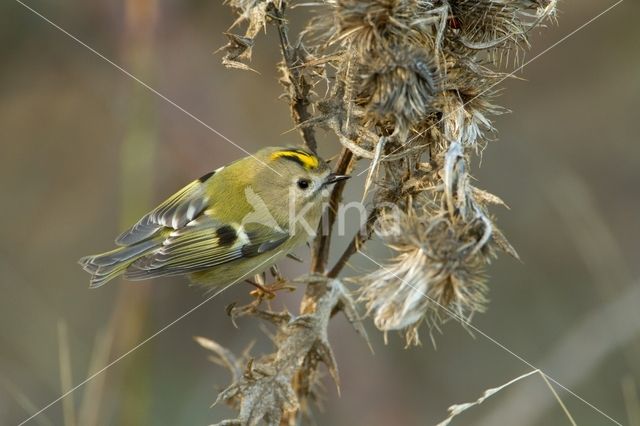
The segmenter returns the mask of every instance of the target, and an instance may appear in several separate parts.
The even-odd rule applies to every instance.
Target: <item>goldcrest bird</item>
[[[329,166],[314,154],[298,148],[268,147],[205,175],[189,184],[144,216],[115,240],[119,247],[112,251],[82,258],[79,262],[91,275],[90,288],[98,287],[121,275],[130,280],[141,280],[163,276],[188,275],[194,283],[215,286],[231,284],[263,271],[297,246],[307,241],[316,228],[329,193],[328,186],[349,177],[331,173]]]

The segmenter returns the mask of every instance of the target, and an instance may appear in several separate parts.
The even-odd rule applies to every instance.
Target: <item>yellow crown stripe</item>
[[[307,169],[315,169],[319,167],[319,162],[318,158],[310,154],[300,150],[282,150],[271,154],[271,159],[274,160],[280,158],[285,158],[293,160],[297,162]]]

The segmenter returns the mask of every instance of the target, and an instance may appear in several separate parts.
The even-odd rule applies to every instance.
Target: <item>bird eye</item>
[[[297,181],[297,184],[300,189],[304,190],[308,189],[309,185],[310,185],[310,181],[306,179],[301,179]]]

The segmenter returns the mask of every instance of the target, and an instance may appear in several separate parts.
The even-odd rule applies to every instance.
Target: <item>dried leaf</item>
[[[572,417],[570,413],[551,385],[546,378],[544,374],[541,370],[537,369],[524,374],[498,387],[487,389],[480,398],[473,402],[458,404],[450,406],[448,410],[450,414],[448,418],[438,424],[437,426],[448,426],[453,419],[455,417],[467,410],[484,402],[488,398],[517,382],[534,374],[540,374],[558,402],[570,422],[574,426],[576,426],[576,422]]]

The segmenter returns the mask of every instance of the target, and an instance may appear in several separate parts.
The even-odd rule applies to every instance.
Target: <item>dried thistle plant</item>
[[[360,159],[371,160],[365,191],[372,190],[374,200],[367,220],[334,266],[327,265],[331,235],[345,183],[335,185],[329,208],[314,243],[310,275],[295,280],[307,284],[299,315],[262,310],[260,298],[248,305],[229,309],[232,317],[257,316],[275,325],[274,352],[254,359],[246,356],[225,362],[234,373],[233,383],[219,395],[218,401],[228,401],[240,411],[238,417],[221,424],[294,424],[320,398],[318,365],[324,363],[338,385],[338,369],[326,334],[330,317],[342,310],[360,334],[367,338],[355,308],[361,302],[380,331],[400,330],[408,345],[420,343],[418,328],[423,323],[433,327],[452,317],[464,321],[486,308],[486,267],[499,250],[518,257],[488,213],[488,205],[503,203],[499,198],[471,185],[468,160],[486,146],[493,130],[490,117],[502,111],[494,102],[495,86],[508,76],[499,69],[505,58],[520,59],[520,52],[528,46],[528,31],[555,17],[556,0],[329,0],[313,4],[304,30],[292,42],[287,13],[293,2],[285,0],[227,0],[239,16],[227,33],[230,42],[224,47],[223,63],[230,68],[249,69],[254,39],[271,27],[278,33],[282,57],[279,69],[285,97],[304,144],[313,151],[317,150],[316,130],[323,129],[334,133],[343,146],[334,166],[338,174],[350,173]],[[374,234],[396,254],[385,265],[363,276],[349,277],[359,284],[356,302],[339,277],[348,261]],[[204,345],[223,360],[231,356],[218,344]],[[315,90],[324,83],[329,90]],[[278,281],[292,282],[278,275]]]

